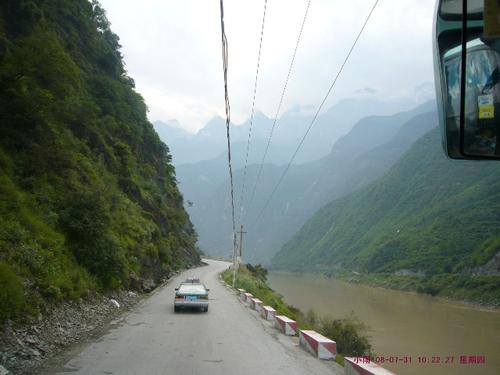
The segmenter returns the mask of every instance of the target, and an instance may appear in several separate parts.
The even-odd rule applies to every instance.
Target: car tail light
[[[176,301],[178,299],[182,300],[185,298],[182,296],[176,295],[175,297]]]
[[[204,295],[202,296],[201,296],[198,298],[208,300],[208,295]]]

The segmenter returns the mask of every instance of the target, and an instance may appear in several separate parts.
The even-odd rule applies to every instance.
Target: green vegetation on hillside
[[[441,149],[439,133],[437,129],[427,134],[417,142],[388,173],[364,189],[332,202],[317,212],[273,259],[274,267],[288,270],[332,272],[345,269],[386,275],[403,274],[415,275],[414,279],[420,281],[414,285],[419,291],[478,300],[500,301],[500,276],[476,276],[478,267],[488,262],[500,249],[500,164],[488,162],[459,162],[446,159]]]
[[[255,266],[249,265],[241,265],[237,273],[235,287],[243,289],[262,301],[264,305],[272,306],[279,314],[284,315],[296,321],[299,329],[312,329],[337,342],[337,350],[340,355],[336,358],[342,365],[343,357],[348,356],[373,356],[372,347],[369,339],[365,334],[368,328],[353,316],[341,319],[329,316],[320,316],[311,308],[306,314],[297,308],[285,303],[280,295],[279,295],[267,285],[266,280],[267,270],[259,265]],[[231,270],[227,270],[222,273],[223,280],[231,286],[233,274]]]
[[[118,37],[113,33],[102,9],[96,1],[78,0],[6,0],[0,4],[0,279],[0,321],[34,311],[45,301],[78,298],[92,290],[125,286],[141,277],[159,279],[174,269],[196,263],[200,260],[195,248],[196,236],[183,206],[183,200],[178,190],[168,148],[160,140],[146,117],[146,106],[140,95],[135,92],[133,80],[127,76],[122,59]]]

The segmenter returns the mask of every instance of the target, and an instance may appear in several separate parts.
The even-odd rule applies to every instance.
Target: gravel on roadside
[[[20,325],[7,322],[0,332],[0,374],[10,374],[21,375],[37,373],[37,369],[41,367],[43,363],[62,352],[71,345],[86,339],[104,327],[112,320],[129,309],[142,299],[143,295],[132,291],[115,291],[107,295],[95,294],[79,301],[68,301],[55,306],[51,311],[34,319],[27,323]]]

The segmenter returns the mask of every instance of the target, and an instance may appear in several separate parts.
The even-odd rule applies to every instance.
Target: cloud
[[[166,121],[170,119],[176,119],[185,130],[194,133],[206,124],[207,120],[214,116],[218,112],[219,108],[199,101],[196,97],[183,94],[178,94],[156,87],[144,87],[138,86],[138,89],[144,97],[150,112],[150,121],[161,120]]]
[[[114,30],[120,37],[127,69],[136,82],[138,91],[145,97],[151,120],[166,120],[176,117],[187,130],[196,131],[213,116],[224,114],[219,9],[218,1],[184,0],[180,1],[168,0],[101,0]],[[411,97],[414,87],[433,80],[431,35],[434,0],[381,0],[328,101],[326,107],[360,90],[377,90],[372,94],[381,99],[405,96]],[[282,109],[282,113],[296,105],[318,105],[332,81],[373,3],[367,0],[313,0]],[[306,0],[273,0],[268,2],[256,106],[269,116],[274,116],[306,6]],[[264,1],[225,1],[226,30],[229,42],[229,87],[233,120],[243,122],[250,114],[263,5]]]
[[[355,94],[364,95],[373,95],[377,93],[377,89],[370,87],[364,87],[366,88],[359,89],[355,91]]]

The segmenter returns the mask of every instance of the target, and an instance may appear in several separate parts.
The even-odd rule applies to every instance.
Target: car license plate
[[[193,301],[197,300],[197,296],[186,296],[185,299],[189,301]]]

